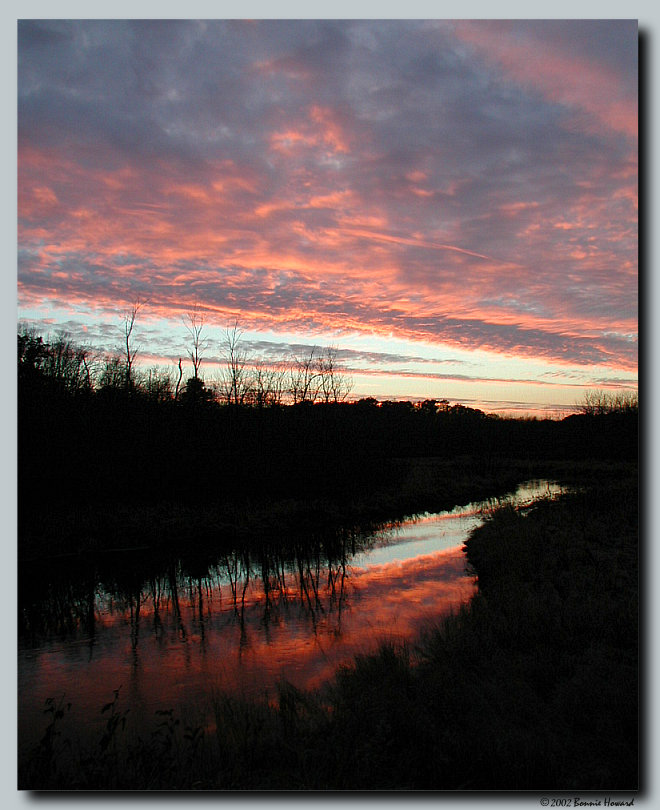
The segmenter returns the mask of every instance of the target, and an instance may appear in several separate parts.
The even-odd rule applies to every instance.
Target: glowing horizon
[[[210,372],[217,359],[218,334],[237,319],[250,346],[272,360],[292,346],[335,345],[354,380],[353,395],[382,398],[439,398],[491,405],[486,410],[569,411],[589,388],[636,389],[638,344],[637,177],[637,25],[635,21],[189,21],[19,21],[18,35],[18,317],[45,332],[61,329],[108,352],[120,341],[122,314],[137,298],[147,302],[135,327],[147,361],[173,363],[186,352],[182,318],[197,304],[204,313],[209,347],[205,362]]]

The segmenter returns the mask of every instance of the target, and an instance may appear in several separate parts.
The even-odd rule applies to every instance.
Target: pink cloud
[[[175,319],[200,296],[219,322],[238,317],[253,328],[373,334],[572,364],[603,363],[628,370],[636,365],[636,341],[612,336],[637,334],[637,166],[633,130],[636,96],[629,91],[636,78],[617,71],[604,45],[588,51],[562,45],[562,37],[532,23],[399,24],[235,26],[221,48],[206,53],[214,80],[209,82],[205,59],[188,64],[197,82],[168,62],[154,73],[153,97],[122,80],[111,94],[112,76],[91,63],[78,80],[92,82],[71,109],[69,85],[55,75],[50,94],[33,90],[51,81],[52,65],[38,74],[40,85],[29,83],[33,61],[27,62],[19,142],[19,291],[21,306],[56,300],[113,310],[148,290],[154,313]],[[121,70],[124,39],[117,33],[115,63]]]
[[[456,23],[455,31],[460,38],[474,47],[486,58],[495,62],[513,79],[521,85],[533,88],[552,101],[565,105],[573,110],[572,121],[579,127],[585,126],[590,129],[603,126],[637,140],[638,132],[637,98],[630,98],[628,87],[622,80],[621,74],[603,62],[597,63],[557,42],[543,37],[543,27],[522,30],[506,23]]]

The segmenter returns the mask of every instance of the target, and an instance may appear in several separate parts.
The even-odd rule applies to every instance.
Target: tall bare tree
[[[250,395],[250,401],[259,408],[281,404],[283,397],[285,386],[286,370],[272,366],[264,360],[259,360],[254,362],[253,366],[250,371],[250,381],[249,385]]]
[[[190,348],[187,349],[188,356],[193,366],[193,375],[194,379],[199,379],[199,371],[202,361],[202,357],[206,342],[202,338],[202,334],[204,327],[204,315],[198,304],[195,304],[192,310],[187,313],[184,320],[184,324],[190,337]]]
[[[318,368],[318,347],[314,346],[308,353],[294,356],[289,375],[289,388],[294,404],[301,402],[316,402],[320,389],[320,376]]]
[[[352,380],[341,368],[337,361],[337,349],[334,347],[326,347],[317,359],[317,366],[320,379],[320,392],[322,397],[325,402],[341,402],[346,398],[352,388]]]
[[[246,367],[249,359],[247,352],[241,343],[242,331],[238,326],[237,320],[232,327],[225,330],[221,342],[221,349],[224,357],[225,365],[221,381],[221,390],[230,405],[238,405],[245,403],[249,390],[250,376]]]
[[[133,334],[136,319],[139,312],[145,304],[138,298],[134,302],[130,309],[124,315],[123,321],[124,329],[125,380],[125,387],[127,391],[131,390],[134,384],[133,375],[133,366],[139,350],[135,345]]]

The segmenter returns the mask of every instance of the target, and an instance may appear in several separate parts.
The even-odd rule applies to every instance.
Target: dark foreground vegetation
[[[46,705],[44,739],[18,766],[21,789],[515,790],[520,789],[632,790],[638,788],[637,405],[632,400],[587,399],[583,412],[562,420],[502,419],[449,403],[345,402],[341,396],[295,393],[295,405],[277,398],[239,397],[230,383],[224,400],[195,374],[183,388],[137,377],[120,357],[107,362],[99,375],[91,375],[84,349],[24,332],[19,338],[18,405],[19,567],[47,558],[85,557],[110,550],[200,553],[225,541],[235,547],[315,526],[362,524],[425,510],[437,510],[504,492],[534,474],[577,485],[577,492],[522,512],[500,509],[467,541],[466,553],[479,578],[479,592],[467,608],[401,648],[390,645],[339,670],[333,682],[317,693],[304,693],[281,683],[277,701],[257,703],[222,694],[212,698],[212,726],[189,726],[174,707],[155,715],[153,733],[139,738],[117,688],[102,711],[105,729],[95,744],[67,738],[60,730],[72,696]]]
[[[401,649],[387,645],[341,669],[328,687],[317,693],[303,693],[284,683],[272,705],[217,694],[213,700],[214,723],[210,728],[191,727],[173,710],[155,714],[153,731],[147,739],[135,737],[118,691],[103,710],[106,723],[98,742],[83,747],[58,735],[66,704],[46,706],[47,727],[40,746],[20,766],[19,785],[28,789],[91,789],[460,790],[633,790],[638,788],[638,690],[637,485],[634,475],[537,505],[523,513],[501,508],[466,542],[467,557],[478,573],[480,590],[469,606]]]

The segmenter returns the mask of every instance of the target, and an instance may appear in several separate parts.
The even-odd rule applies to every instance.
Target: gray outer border
[[[641,252],[643,263],[640,285],[643,304],[640,319],[644,333],[640,390],[645,402],[641,413],[653,414],[657,399],[656,354],[660,333],[653,320],[659,304],[652,235],[658,232],[657,214],[652,205],[653,191],[657,188],[658,172],[650,149],[658,130],[657,61],[654,52],[660,17],[660,6],[650,0],[623,3],[610,0],[558,0],[533,4],[519,0],[505,0],[496,4],[481,0],[465,0],[461,3],[435,3],[430,0],[334,0],[330,2],[246,0],[239,4],[225,0],[191,0],[180,4],[174,0],[54,1],[42,0],[6,0],[2,5],[1,47],[3,128],[2,197],[2,223],[7,259],[1,275],[0,320],[4,349],[0,357],[4,393],[0,403],[2,423],[0,454],[3,518],[2,542],[9,551],[8,579],[2,597],[9,601],[11,649],[16,650],[16,521],[15,510],[16,406],[15,402],[16,246],[16,20],[23,18],[360,18],[474,18],[637,19],[644,39],[646,73],[639,102],[645,102],[644,135],[645,147],[642,224],[645,237]],[[0,733],[0,791],[3,809],[50,802],[80,805],[98,802],[132,807],[147,801],[185,806],[194,802],[221,802],[225,806],[317,802],[324,804],[418,803],[467,808],[489,804],[538,808],[542,793],[412,794],[227,794],[58,794],[34,794],[16,791],[16,662],[12,653],[11,663],[0,670],[3,724]],[[643,512],[643,533],[649,540],[643,545],[646,601],[642,603],[646,637],[644,669],[641,686],[646,687],[641,748],[644,759],[645,789],[634,795],[636,807],[655,807],[658,800],[658,759],[655,742],[659,713],[653,687],[657,682],[658,651],[650,632],[658,618],[658,602],[651,589],[652,578],[658,581],[658,554],[652,546],[660,531],[655,508]],[[655,470],[660,442],[658,431],[650,421],[643,426],[642,504],[653,506],[658,487]],[[605,794],[582,794],[582,800],[604,800]],[[576,793],[565,791],[547,795],[573,799]],[[632,795],[619,794],[610,798],[631,799]]]

